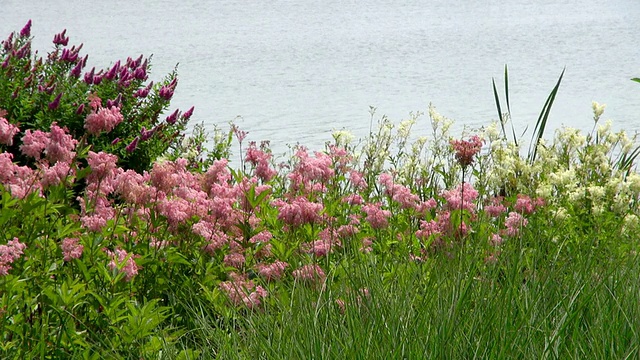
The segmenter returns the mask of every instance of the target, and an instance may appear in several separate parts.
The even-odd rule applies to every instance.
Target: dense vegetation
[[[531,150],[525,155],[521,139],[509,139],[504,129],[509,117],[500,111],[500,121],[457,137],[450,134],[451,122],[430,106],[427,117],[417,113],[396,126],[382,116],[368,138],[356,144],[348,132],[337,130],[322,152],[296,146],[289,158],[278,164],[265,143],[248,142],[247,133],[234,126],[208,139],[201,126],[186,137],[187,122],[193,111],[168,110],[177,81],[175,72],[158,84],[146,83],[150,64],[143,57],[115,63],[111,69],[84,71],[86,62],[63,32],[54,36],[54,49],[44,60],[31,54],[30,22],[0,45],[0,353],[3,358],[244,358],[353,358],[357,359],[480,358],[631,358],[639,356],[640,313],[639,217],[640,176],[635,165],[639,145],[623,131],[613,133],[610,122],[600,124],[605,106],[594,103],[594,130],[587,134],[565,127],[546,140],[541,136],[547,116],[539,118]],[[412,125],[428,120],[433,130],[428,136],[412,135]],[[241,164],[228,164],[234,138],[242,155]]]

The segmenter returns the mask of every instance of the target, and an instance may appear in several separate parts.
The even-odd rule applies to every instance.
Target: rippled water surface
[[[172,105],[185,109],[195,104],[194,121],[222,125],[242,114],[239,124],[250,133],[251,140],[270,139],[277,150],[297,142],[319,148],[335,129],[348,128],[361,137],[369,132],[369,105],[397,122],[408,117],[409,111],[426,110],[431,101],[444,116],[455,119],[458,125],[478,127],[497,117],[491,87],[491,77],[501,81],[504,64],[509,64],[512,111],[516,128],[531,126],[565,65],[566,75],[552,113],[551,128],[566,125],[591,129],[591,100],[608,104],[604,118],[612,118],[617,128],[640,131],[640,85],[629,80],[640,75],[640,3],[636,0],[529,0],[499,1],[495,0],[321,1],[206,1],[200,0],[160,1],[0,0],[0,36],[4,37],[32,18],[35,48],[48,52],[54,34],[66,28],[72,43],[83,43],[91,66],[103,67],[128,56],[153,55],[152,78],[159,78],[179,63],[180,84]],[[426,116],[416,131],[428,133]]]

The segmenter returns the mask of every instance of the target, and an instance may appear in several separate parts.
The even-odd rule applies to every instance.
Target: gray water
[[[345,128],[362,137],[368,133],[370,123],[369,106],[376,106],[378,115],[387,114],[395,123],[407,118],[410,111],[425,111],[432,102],[442,114],[456,121],[458,131],[462,126],[479,127],[497,118],[491,85],[492,76],[501,84],[504,65],[509,64],[512,115],[517,129],[532,125],[564,66],[567,71],[551,115],[550,129],[565,125],[588,130],[592,127],[591,101],[607,103],[604,119],[614,119],[614,127],[634,132],[640,130],[640,85],[628,79],[640,76],[640,2],[636,0],[510,0],[425,0],[293,1],[115,0],[111,1],[49,0],[0,0],[0,38],[20,29],[29,18],[33,20],[34,47],[44,53],[52,48],[52,35],[66,28],[72,44],[83,43],[91,66],[105,67],[126,56],[153,55],[151,79],[159,79],[178,64],[180,81],[172,105],[184,110],[195,104],[194,122],[204,122],[208,128],[223,126],[241,114],[236,122],[249,133],[249,140],[270,139],[276,150],[286,149],[285,145],[298,142],[319,149],[333,130]],[[415,130],[426,135],[430,129],[426,116]]]

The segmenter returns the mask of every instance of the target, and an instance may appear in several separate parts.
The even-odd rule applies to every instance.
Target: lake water
[[[53,35],[65,28],[73,44],[83,43],[91,66],[104,67],[126,57],[153,54],[152,79],[159,79],[179,63],[180,83],[172,104],[184,110],[195,104],[194,122],[223,126],[240,114],[239,126],[249,131],[249,140],[270,139],[277,152],[286,149],[285,145],[299,142],[316,149],[329,139],[332,130],[345,128],[362,137],[369,132],[369,105],[396,122],[407,118],[410,111],[425,111],[431,101],[443,115],[455,120],[459,131],[463,125],[477,127],[497,118],[491,85],[492,76],[501,84],[504,65],[509,64],[512,113],[518,130],[532,124],[565,65],[566,73],[552,112],[549,127],[572,126],[587,130],[591,129],[591,101],[595,100],[608,105],[604,118],[614,119],[614,127],[634,132],[640,130],[640,85],[628,79],[640,76],[640,1],[636,0],[477,0],[358,0],[289,1],[117,0],[108,1],[58,0],[0,0],[0,38],[21,27],[31,18],[36,50],[49,51]],[[415,131],[427,134],[429,127],[426,115]]]

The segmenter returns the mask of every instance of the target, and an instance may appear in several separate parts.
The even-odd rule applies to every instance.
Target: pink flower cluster
[[[447,203],[446,208],[450,210],[468,210],[471,214],[475,214],[475,208],[474,202],[478,197],[479,193],[473,187],[470,183],[466,182],[461,185],[459,185],[455,188],[450,190],[443,191],[442,195],[445,199]]]
[[[107,266],[112,270],[117,270],[125,274],[125,280],[128,281],[132,280],[138,273],[141,268],[134,260],[139,255],[130,254],[126,251],[118,248],[116,248],[113,252],[107,249],[102,249],[111,259]]]
[[[516,203],[514,205],[514,210],[522,214],[532,214],[536,209],[536,208],[540,207],[544,205],[544,199],[540,198],[533,200],[527,195],[519,194],[517,197]]]
[[[301,146],[297,150],[295,154],[297,161],[292,172],[286,175],[291,182],[292,191],[319,192],[324,192],[330,179],[334,176],[335,172],[332,166],[333,159],[325,153],[319,152],[314,153],[315,157],[309,156],[306,148]]]
[[[61,244],[61,248],[63,255],[63,260],[68,262],[74,259],[79,259],[82,255],[84,247],[83,245],[79,244],[79,238],[65,238]]]
[[[492,198],[490,203],[484,207],[484,209],[485,213],[491,217],[496,218],[507,211],[506,207],[503,203],[504,198],[501,196],[497,197]]]
[[[20,131],[18,127],[14,125],[9,123],[5,118],[0,116],[0,144],[3,144],[9,146],[13,145],[13,139],[16,134]]]
[[[86,118],[84,127],[90,135],[99,135],[102,131],[107,133],[113,130],[117,125],[123,121],[123,116],[120,112],[120,107],[113,106],[109,108],[100,107],[92,111]]]
[[[25,244],[20,242],[18,238],[14,238],[5,245],[0,245],[0,276],[4,276],[8,275],[8,271],[12,269],[11,264],[17,260],[23,255],[23,251],[26,247]]]
[[[505,220],[506,231],[505,232],[508,236],[513,237],[517,236],[522,228],[528,224],[528,220],[519,213],[515,212],[510,212],[508,216]]]
[[[362,211],[366,212],[366,216],[365,220],[370,224],[372,228],[377,229],[381,229],[385,228],[389,226],[388,220],[392,214],[389,210],[385,210],[381,208],[381,203],[372,203],[362,206]]]
[[[334,230],[333,232],[331,228],[324,228],[319,234],[320,239],[309,243],[302,244],[302,249],[306,252],[312,254],[317,257],[321,257],[325,256],[333,251],[334,249],[342,246],[340,239],[339,240],[340,235]]]
[[[245,160],[251,164],[255,169],[255,175],[259,178],[264,182],[268,182],[270,180],[275,176],[277,172],[270,165],[270,161],[272,157],[271,153],[266,151],[266,144],[263,143],[259,149],[255,142],[250,142],[249,147],[246,152]]]
[[[253,281],[248,280],[243,276],[235,274],[231,274],[231,280],[220,283],[219,287],[228,297],[235,306],[239,306],[243,305],[250,309],[256,308],[260,306],[263,299],[268,296],[268,291],[261,286],[256,286]]]
[[[321,222],[322,218],[320,214],[323,209],[323,205],[318,203],[312,202],[304,197],[298,197],[288,203],[280,199],[273,201],[273,203],[279,210],[278,219],[291,226],[300,226],[304,224],[319,223]]]
[[[50,132],[46,133],[39,130],[32,131],[27,129],[22,139],[21,151],[27,156],[40,160],[43,151],[50,164],[54,164],[59,161],[62,162],[70,162],[75,156],[74,148],[79,142],[70,135],[66,133],[66,129],[60,127],[54,122],[50,128]]]
[[[481,150],[484,140],[478,136],[474,135],[468,140],[450,140],[450,144],[455,152],[455,157],[459,164],[464,168],[473,163],[473,157]]]
[[[322,282],[326,277],[325,273],[319,265],[315,264],[311,264],[309,265],[305,265],[293,271],[292,276],[298,281],[311,283]]]
[[[395,183],[392,176],[387,173],[382,173],[379,177],[379,183],[385,187],[385,191],[386,195],[390,197],[393,201],[400,204],[401,208],[406,209],[417,209],[420,203],[420,199],[418,195],[411,193],[410,189],[400,184]]]
[[[288,263],[278,260],[270,264],[262,263],[256,264],[256,269],[259,275],[267,281],[271,281],[279,279],[283,277],[285,269],[290,265]]]

